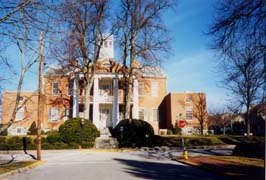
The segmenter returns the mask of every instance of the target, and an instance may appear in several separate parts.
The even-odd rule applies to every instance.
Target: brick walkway
[[[214,159],[207,157],[192,157],[187,161],[180,160],[180,162],[181,162],[201,168],[205,170],[225,176],[231,178],[229,179],[249,180],[264,180],[265,174],[265,168],[257,167],[253,166],[249,166],[241,164],[225,161]]]

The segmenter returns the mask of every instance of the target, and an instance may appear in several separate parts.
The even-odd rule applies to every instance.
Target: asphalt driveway
[[[43,151],[42,156],[47,162],[30,170],[7,177],[4,178],[7,180],[36,180],[34,179],[43,180],[92,180],[92,179],[99,180],[113,180],[144,179],[165,180],[178,179],[195,180],[193,179],[202,180],[213,180],[211,179],[221,180],[226,178],[221,177],[199,169],[170,160],[168,157],[160,156],[154,156],[145,151],[121,152],[96,152],[76,150],[66,150],[64,151]]]

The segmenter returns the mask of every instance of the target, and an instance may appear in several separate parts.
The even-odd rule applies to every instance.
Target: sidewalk
[[[229,178],[231,179],[248,180],[264,180],[265,178],[265,168],[258,167],[254,166],[250,166],[242,164],[236,163],[220,160],[214,159],[210,157],[192,157],[187,160],[188,161],[177,159],[177,161],[183,163],[203,169]]]

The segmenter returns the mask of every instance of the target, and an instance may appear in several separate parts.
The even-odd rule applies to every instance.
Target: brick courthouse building
[[[185,119],[187,124],[184,132],[191,132],[199,127],[199,122],[193,115],[197,110],[194,105],[198,98],[191,98],[197,96],[198,93],[167,93],[167,77],[161,68],[148,66],[141,67],[139,62],[135,62],[138,75],[134,77],[133,90],[133,96],[131,102],[131,117],[137,119],[141,119],[151,124],[157,134],[163,129],[168,129],[174,126],[180,118]],[[90,93],[90,112],[89,117],[99,130],[109,127],[115,127],[118,122],[122,119],[123,105],[123,79],[122,70],[123,66],[113,60],[113,40],[111,36],[107,41],[101,51],[102,54],[97,63],[97,72],[94,77],[92,89]],[[43,117],[41,126],[44,131],[56,130],[66,121],[72,117],[84,117],[84,78],[82,74],[78,72],[73,73],[73,71],[66,72],[59,68],[51,68],[46,71],[44,77],[44,87],[42,99],[43,109]],[[21,92],[20,104],[24,104],[17,113],[15,121],[8,130],[8,134],[19,135],[25,135],[33,121],[37,121],[37,113],[38,101],[37,94],[33,92]],[[16,92],[4,91],[2,98],[2,123],[4,124],[9,121],[15,102]],[[31,99],[24,103],[25,99]]]

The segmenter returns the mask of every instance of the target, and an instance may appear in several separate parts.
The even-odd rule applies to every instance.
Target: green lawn
[[[205,136],[195,135],[192,135],[188,136],[184,136],[185,144],[188,147],[199,146],[203,146],[222,145],[234,145],[239,144],[244,142],[249,143],[253,143],[262,142],[266,141],[264,137],[258,137],[254,136],[250,137],[231,135],[213,135]],[[157,136],[156,135],[154,144],[156,144],[159,146],[181,146],[182,144],[180,135],[171,135],[169,136]]]
[[[1,165],[0,168],[0,174],[3,174],[17,169],[31,165],[33,165],[33,164],[37,162],[35,161],[24,161],[22,162],[17,162],[5,165]]]

